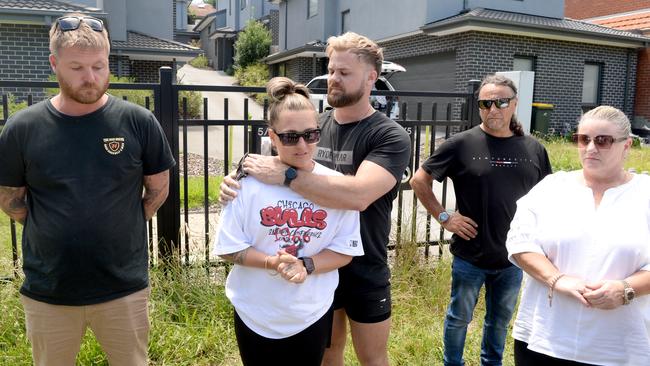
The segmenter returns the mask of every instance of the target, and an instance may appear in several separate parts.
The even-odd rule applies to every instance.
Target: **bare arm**
[[[554,278],[561,273],[546,256],[540,253],[528,252],[521,253],[513,254],[513,257],[519,266],[523,270],[531,276],[546,285],[546,287],[550,287]],[[588,291],[585,281],[583,279],[567,275],[564,275],[555,282],[554,291],[560,292],[572,297],[586,306],[590,306],[589,302],[584,298],[583,294]]]
[[[165,201],[169,192],[169,171],[168,170],[152,175],[145,175],[143,181],[145,190],[142,201],[146,220],[150,220]]]
[[[8,215],[12,219],[19,223],[24,224],[27,214],[27,207],[25,201],[26,191],[26,187],[14,187],[0,186],[0,209]]]
[[[436,197],[432,189],[433,177],[420,167],[409,182],[417,197],[427,210],[430,213],[437,219],[439,214],[445,210]],[[446,230],[456,234],[466,241],[477,236],[477,225],[471,218],[464,216],[459,213],[453,213],[447,221],[441,224]]]
[[[394,176],[384,168],[373,162],[367,160],[362,162],[355,176],[329,176],[317,175],[299,169],[297,178],[292,181],[291,189],[313,202],[325,207],[362,211],[383,195],[391,190],[397,182]],[[284,183],[284,173],[288,167],[276,157],[272,157],[250,154],[244,164],[246,172],[264,183],[279,185]]]

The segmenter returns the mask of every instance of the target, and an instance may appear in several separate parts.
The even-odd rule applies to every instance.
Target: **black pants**
[[[514,345],[514,357],[516,366],[597,366],[594,365],[556,358],[532,351],[527,348],[528,344],[519,340],[515,340]]]
[[[325,348],[329,346],[331,339],[333,316],[333,311],[331,307],[326,314],[312,325],[301,332],[290,337],[279,339],[270,339],[259,335],[246,326],[235,311],[234,314],[235,332],[242,361],[245,366],[269,365],[280,364],[287,366],[295,365],[306,366],[320,366],[324,354]]]

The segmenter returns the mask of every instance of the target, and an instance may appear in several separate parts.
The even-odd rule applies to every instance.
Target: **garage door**
[[[401,59],[390,59],[393,61],[405,67],[407,71],[402,73],[398,73],[390,77],[389,81],[396,90],[421,91],[454,91],[456,83],[455,79],[456,57],[455,52],[446,52],[437,54],[420,56]],[[430,98],[404,97],[400,97],[400,104],[404,102],[408,102],[408,119],[416,119],[417,102],[423,102],[423,118],[427,119],[431,118],[431,111],[434,100]],[[451,98],[439,98],[434,101],[438,103],[438,119],[444,118],[444,111],[446,111],[446,104],[452,101]]]

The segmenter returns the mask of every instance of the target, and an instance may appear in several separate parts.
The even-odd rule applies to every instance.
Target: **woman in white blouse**
[[[601,106],[590,111],[582,117],[573,140],[577,143],[583,170],[568,172],[559,172],[548,176],[517,202],[517,209],[507,240],[509,259],[526,272],[526,279],[513,331],[515,342],[515,364],[528,366],[543,365],[650,365],[650,296],[646,296],[650,291],[650,176],[633,174],[624,169],[624,162],[632,144],[629,121],[623,112],[613,107]]]

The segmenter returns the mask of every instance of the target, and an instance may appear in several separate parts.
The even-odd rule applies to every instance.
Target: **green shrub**
[[[208,60],[206,56],[202,54],[201,54],[189,62],[191,66],[196,67],[194,68],[199,68],[203,69],[208,68]]]
[[[261,22],[251,19],[247,23],[243,30],[238,34],[238,38],[234,46],[235,50],[235,62],[236,68],[244,69],[249,65],[257,63],[263,58],[268,56],[272,40],[271,33]]]
[[[8,115],[11,116],[15,113],[27,107],[27,103],[26,101],[18,102],[15,101],[15,96],[11,94],[8,94]],[[2,103],[0,101],[0,119],[4,119],[4,107]]]
[[[267,64],[257,63],[243,68],[236,69],[235,76],[241,86],[247,86],[264,87],[269,79],[269,72]],[[258,103],[262,104],[267,95],[264,93],[251,93],[251,97],[255,98]]]

